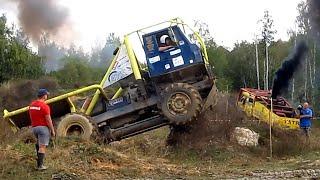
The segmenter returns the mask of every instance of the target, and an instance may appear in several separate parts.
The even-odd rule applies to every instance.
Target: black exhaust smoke
[[[71,31],[71,27],[69,23],[69,14],[68,9],[60,5],[57,0],[0,0],[4,2],[12,2],[17,5],[19,22],[26,34],[28,34],[34,42],[39,42],[42,35],[46,34],[50,37],[54,37],[60,39],[64,39],[66,35],[65,36],[65,31]],[[61,35],[59,34],[63,34],[63,37],[55,37]]]
[[[302,60],[304,59],[304,55],[305,55],[308,49],[306,44],[305,42],[302,42],[298,43],[296,48],[292,55],[289,56],[283,63],[280,69],[278,69],[275,75],[275,78],[273,82],[272,94],[272,98],[274,99],[281,94],[286,91],[289,85],[289,82],[293,75],[299,68],[301,65]]]

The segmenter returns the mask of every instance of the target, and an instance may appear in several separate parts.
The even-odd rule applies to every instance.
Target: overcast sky
[[[120,36],[124,34],[145,26],[176,17],[184,19],[188,24],[192,25],[193,20],[201,20],[209,25],[211,33],[218,44],[231,48],[235,42],[243,40],[253,41],[254,34],[258,32],[258,28],[257,21],[262,18],[265,10],[268,10],[273,18],[277,32],[276,39],[280,38],[284,40],[288,39],[287,32],[290,29],[294,29],[294,22],[297,15],[296,6],[302,0],[198,0],[194,1],[170,0],[153,1],[149,0],[117,0],[113,1],[99,0],[57,0],[63,5],[69,9],[70,19],[72,23],[75,34],[74,38],[76,45],[82,46],[86,50],[90,50],[92,46],[99,44],[103,44],[108,33],[113,32]],[[18,23],[16,16],[16,8],[12,5],[4,5],[0,3],[0,13],[5,13],[8,17],[10,22]]]

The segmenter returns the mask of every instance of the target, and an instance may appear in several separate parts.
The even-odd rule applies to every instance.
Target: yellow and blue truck
[[[47,104],[51,107],[53,120],[59,136],[77,135],[84,139],[89,139],[94,132],[98,132],[98,136],[107,142],[119,140],[167,125],[174,129],[185,126],[196,120],[204,109],[210,107],[216,92],[214,75],[208,57],[205,45],[201,37],[179,18],[176,18],[137,30],[124,36],[123,42],[114,55],[112,62],[100,84],[93,85],[70,92],[47,100]],[[17,129],[30,126],[28,106],[14,111],[4,111],[4,119],[9,121]],[[91,93],[86,99],[81,107],[77,107],[70,97]],[[139,39],[144,57],[138,58],[135,44],[131,40],[133,35]],[[117,89],[113,97],[109,97],[104,93],[110,88]],[[163,43],[171,42],[167,49],[161,50]],[[191,30],[192,34],[187,34],[186,29]],[[143,64],[147,68],[141,68]],[[194,41],[190,40],[191,35]]]
[[[298,114],[296,111],[289,103],[285,98],[281,97],[277,97],[277,99],[271,99],[271,92],[266,90],[261,90],[249,88],[241,88],[240,92],[238,96],[237,104],[240,109],[245,113],[247,117],[251,118],[254,120],[260,121],[280,127],[286,129],[295,129],[299,128],[299,121]],[[270,105],[272,100],[272,106]]]

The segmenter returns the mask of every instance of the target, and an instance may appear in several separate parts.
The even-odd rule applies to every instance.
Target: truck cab
[[[191,43],[181,30],[177,25],[170,27],[157,31],[143,35],[144,49],[149,70],[150,76],[153,77],[159,76],[164,74],[184,68],[194,64],[204,63],[204,59],[202,57],[200,48],[196,45]],[[160,41],[165,37],[169,38],[172,43],[168,49],[162,51],[160,50],[161,46],[166,43]]]

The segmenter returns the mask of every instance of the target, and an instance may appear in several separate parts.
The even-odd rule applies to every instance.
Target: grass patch
[[[139,175],[142,173],[140,169],[138,169],[135,167],[123,167],[125,168],[121,168],[119,171],[119,173],[120,173],[122,177],[129,178],[141,176]]]

